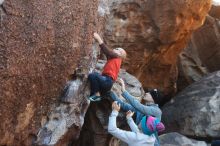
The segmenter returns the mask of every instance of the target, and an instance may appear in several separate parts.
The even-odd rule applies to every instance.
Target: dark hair
[[[151,89],[153,90],[149,90],[149,92],[151,95],[153,99],[156,104],[161,105],[162,99],[163,98],[162,94],[159,90],[155,89]]]

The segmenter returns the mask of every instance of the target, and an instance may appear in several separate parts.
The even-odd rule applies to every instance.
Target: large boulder
[[[117,47],[121,47],[125,48],[128,54],[128,59],[124,64],[129,73],[134,74],[142,83],[144,88],[158,88],[164,91],[165,95],[175,92],[176,88],[177,71],[176,64],[177,55],[180,53],[185,46],[193,31],[202,25],[211,6],[211,0],[202,1],[196,0],[197,1],[187,0],[183,1],[177,0],[173,1],[167,0],[142,0],[144,1],[136,0],[112,0],[109,5],[110,15],[109,13],[105,34],[105,38],[108,45],[112,48]]]
[[[220,54],[220,22],[219,18],[220,6],[217,6],[213,5],[209,13],[210,16],[207,16],[204,25],[198,29],[193,33],[189,42],[187,46],[181,53],[179,56],[178,63],[178,71],[179,69],[178,81],[177,86],[180,91],[187,86],[192,83],[199,80],[200,78],[210,72],[214,72],[215,71],[220,70],[220,60],[219,62]]]
[[[220,70],[204,77],[200,80],[192,84],[186,88],[181,92],[169,103],[165,105],[162,109],[163,113],[162,120],[165,124],[167,131],[175,131],[181,133],[181,134],[191,136],[189,137],[206,138],[211,137],[215,138],[219,138],[220,132],[220,113],[219,115],[220,109]]]
[[[209,13],[209,15],[215,18],[220,19],[220,6],[218,5],[212,5],[212,7]]]
[[[202,141],[198,141],[191,139],[188,138],[178,133],[174,132],[172,133],[170,133],[164,134],[160,136],[159,135],[160,141],[161,146],[207,146],[207,144],[206,143]]]
[[[58,1],[44,0],[40,1],[30,0],[26,1],[24,0],[14,1],[10,0],[0,1],[0,4],[0,71],[0,117],[1,121],[0,128],[0,145],[10,145],[29,146],[40,137],[37,136],[41,126],[43,127],[48,120],[53,119],[58,121],[54,126],[55,130],[57,124],[62,124],[63,120],[59,121],[59,117],[55,116],[47,117],[50,113],[57,113],[53,111],[57,107],[61,112],[65,111],[64,118],[67,118],[70,112],[75,119],[71,119],[64,131],[61,131],[57,138],[51,136],[51,130],[48,135],[42,136],[46,138],[45,145],[51,142],[54,146],[60,141],[60,145],[64,146],[72,139],[76,138],[79,133],[82,123],[79,119],[83,119],[86,109],[79,109],[88,106],[88,102],[82,102],[84,97],[83,94],[76,99],[74,104],[60,104],[58,98],[65,83],[76,68],[82,69],[81,74],[84,74],[83,79],[85,79],[88,72],[94,68],[97,46],[94,45],[93,34],[94,30],[101,31],[104,23],[104,16],[107,11],[103,5],[105,0],[100,1],[96,0],[91,1],[85,0],[70,0]],[[68,133],[69,128],[75,129],[73,136],[69,137],[64,136]],[[72,111],[65,112],[69,109]]]
[[[198,50],[193,47],[193,45],[192,41],[190,41],[186,48],[182,51],[178,57],[178,74],[177,87],[178,91],[181,91],[186,87],[194,82],[198,81],[199,80],[205,75],[209,73],[208,69],[204,66],[203,65],[198,53],[199,49],[198,47]]]

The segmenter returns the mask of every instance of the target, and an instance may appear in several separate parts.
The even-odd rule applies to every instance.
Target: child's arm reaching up
[[[116,53],[112,50],[108,48],[107,47],[104,43],[102,39],[101,38],[98,33],[94,33],[94,35],[95,41],[96,39],[99,44],[102,51],[103,51],[107,58],[115,58],[119,57],[117,53]]]

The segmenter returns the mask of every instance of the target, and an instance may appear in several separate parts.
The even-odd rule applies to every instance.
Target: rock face
[[[1,121],[0,128],[0,145],[5,145],[9,146],[16,145],[29,146],[38,139],[37,134],[47,121],[54,118],[54,120],[58,119],[58,123],[62,125],[63,121],[58,117],[54,116],[47,118],[47,115],[53,115],[55,107],[60,107],[61,111],[66,108],[71,106],[72,113],[77,121],[82,117],[86,110],[77,111],[77,108],[87,106],[81,106],[83,96],[73,104],[59,104],[58,98],[65,83],[76,68],[82,69],[80,72],[86,76],[91,69],[95,67],[90,65],[95,63],[93,59],[96,55],[93,54],[96,47],[93,44],[92,34],[94,30],[100,31],[104,23],[104,18],[99,16],[106,13],[106,9],[102,6],[103,1],[93,0],[94,1],[83,0],[79,1],[75,0],[55,1],[48,0],[38,1],[33,0],[25,1],[15,1],[7,0],[1,1],[0,10],[1,15],[0,24],[0,106],[0,117]],[[62,137],[57,138],[54,144],[65,146],[69,141],[68,133],[60,133]],[[62,128],[75,128],[75,135],[71,139],[75,138],[79,135],[80,125],[71,121],[71,125]],[[48,142],[48,138],[44,141]],[[47,135],[42,136],[47,138]],[[54,143],[54,138],[51,139]]]
[[[194,33],[192,36],[192,38],[195,48],[197,48],[199,56],[202,62],[203,66],[207,67],[207,68],[211,73],[220,69],[220,64],[219,60],[220,56],[220,20],[213,17],[211,17],[207,16],[206,23],[200,28],[196,31]]]
[[[136,76],[142,83],[145,88],[158,88],[164,91],[165,95],[175,92],[176,88],[177,71],[176,64],[176,60],[177,56],[185,46],[192,32],[202,25],[205,19],[205,17],[211,6],[211,0],[202,1],[180,0],[176,0],[172,1],[168,0],[122,0],[118,1],[114,0],[110,2],[110,14],[107,23],[105,36],[107,44],[112,47],[121,47],[125,48],[128,54],[127,62],[124,64],[128,71]]]
[[[219,6],[213,5],[212,6],[212,7],[209,13],[209,15],[215,18],[220,19],[220,6],[218,5]]]
[[[95,30],[100,32],[104,23],[104,16],[108,13],[113,23],[108,23],[106,32],[107,42],[111,47],[118,45],[125,47],[128,52],[130,60],[125,64],[132,74],[136,72],[136,76],[143,81],[145,87],[157,87],[163,89],[167,93],[172,92],[175,88],[176,74],[176,68],[175,64],[176,56],[180,51],[191,32],[197,28],[203,23],[204,17],[209,9],[211,0],[201,1],[173,1],[165,0],[153,1],[125,0],[119,1],[95,0],[91,1],[85,0],[69,0],[59,1],[43,0],[39,2],[32,0],[26,1],[22,0],[18,1],[2,0],[0,4],[0,82],[0,117],[1,121],[0,128],[0,145],[5,145],[9,146],[16,145],[29,146],[36,142],[40,145],[49,145],[66,146],[78,137],[84,121],[84,116],[89,104],[85,98],[88,93],[80,92],[72,94],[67,94],[66,98],[62,99],[65,103],[60,103],[59,96],[63,87],[75,70],[74,78],[70,82],[70,87],[76,87],[74,91],[80,91],[86,87],[86,76],[94,67],[96,56],[96,47],[93,43],[92,34]]]
[[[163,146],[207,146],[207,144],[205,142],[193,140],[194,139],[190,139],[178,133],[174,133],[176,132],[172,133],[164,134],[160,136],[159,135],[160,140],[160,144]]]
[[[220,70],[220,64],[219,60],[220,56],[220,21],[217,19],[210,16],[207,16],[205,23],[203,26],[194,32],[188,45],[180,55],[179,58],[179,70],[178,85],[178,89],[180,90],[195,81],[198,81],[201,77],[210,72],[214,72],[215,71]]]
[[[178,74],[177,87],[178,91],[181,91],[186,87],[194,82],[195,82],[199,80],[205,75],[209,73],[208,69],[204,66],[203,65],[200,58],[198,54],[198,50],[193,47],[194,42],[193,44],[191,41],[193,40],[191,40],[188,45],[180,54],[178,58]]]
[[[191,137],[204,138],[210,137],[215,138],[219,138],[220,132],[220,113],[219,115],[220,109],[219,110],[220,102],[220,70],[209,75],[194,83],[186,88],[181,92],[169,103],[164,106],[162,110],[163,114],[162,116],[162,120],[165,124],[167,131],[175,131],[180,133],[184,135],[187,135]]]

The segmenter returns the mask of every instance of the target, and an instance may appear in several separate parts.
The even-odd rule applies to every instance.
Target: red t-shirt
[[[102,74],[105,75],[109,76],[110,78],[111,76],[114,81],[118,80],[117,79],[120,68],[122,61],[122,59],[118,57],[119,58],[112,58],[108,60],[107,61],[107,62],[104,67]]]

